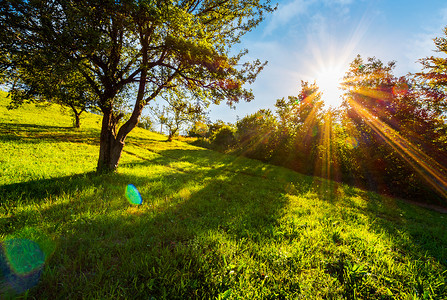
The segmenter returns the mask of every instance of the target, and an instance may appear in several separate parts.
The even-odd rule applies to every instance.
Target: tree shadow
[[[36,212],[30,211],[19,213],[14,212],[18,206],[29,205],[36,206],[45,205],[45,202],[52,201],[56,198],[65,195],[72,195],[82,190],[99,183],[95,172],[90,172],[81,174],[45,179],[33,180],[18,183],[8,184],[0,186],[0,211],[6,216],[0,219],[0,233],[7,234],[20,229],[29,224],[29,219],[36,219],[31,215]]]
[[[216,297],[222,287],[220,283],[213,281],[210,272],[225,270],[225,255],[219,252],[217,236],[224,236],[224,241],[234,241],[259,242],[272,235],[272,227],[276,226],[286,203],[285,190],[268,182],[275,179],[272,174],[265,174],[264,165],[258,162],[250,169],[237,161],[225,165],[215,161],[219,166],[215,168],[200,168],[214,163],[210,160],[196,158],[197,149],[181,153],[177,150],[165,150],[160,156],[137,163],[132,163],[128,167],[144,169],[159,163],[170,167],[176,158],[200,165],[194,169],[178,169],[173,166],[173,172],[149,176],[120,173],[101,175],[90,173],[9,185],[0,192],[12,201],[15,195],[23,194],[29,203],[38,203],[56,196],[68,196],[66,201],[53,202],[38,209],[40,213],[30,210],[22,210],[13,215],[4,230],[5,235],[43,222],[54,237],[58,246],[55,253],[47,263],[47,270],[40,284],[31,294],[37,297],[66,294],[68,289],[54,285],[55,276],[71,284],[69,297],[80,298],[86,286],[116,282],[127,285],[128,294],[144,296],[153,295],[163,298],[165,292],[168,298],[209,298]],[[130,183],[135,184],[140,190],[144,204],[138,207],[130,204],[124,196],[125,186]],[[170,282],[183,279],[188,283],[181,292],[169,289]],[[152,284],[142,288],[131,287],[133,279]],[[97,265],[107,265],[107,273]],[[204,258],[214,260],[210,265]],[[52,289],[45,289],[46,285],[52,285]],[[83,194],[83,189],[92,191]],[[207,269],[202,264],[209,264]]]
[[[33,210],[21,210],[10,217],[2,234],[11,234],[25,227],[43,223],[58,245],[56,252],[49,258],[41,283],[29,294],[38,298],[50,298],[55,295],[64,295],[70,298],[81,298],[102,286],[118,285],[124,288],[121,295],[130,295],[137,298],[215,298],[232,286],[223,279],[227,274],[230,261],[238,250],[257,262],[263,256],[244,250],[244,243],[260,244],[271,239],[288,202],[286,194],[303,195],[315,189],[315,178],[303,176],[301,181],[292,183],[298,177],[296,172],[266,165],[250,159],[210,154],[209,150],[197,149],[167,149],[156,152],[160,155],[121,166],[123,172],[99,175],[90,173],[9,185],[0,191],[1,195],[13,202],[14,195],[23,194],[22,198],[30,203],[38,203],[56,196],[66,197],[68,201],[58,201]],[[419,209],[386,202],[371,193],[365,213],[378,234],[384,229],[391,235],[399,235],[400,231],[408,232],[412,242],[420,254],[425,251],[445,266],[446,225],[439,226],[439,241],[434,240],[433,229],[427,230],[433,239],[431,244],[426,243],[427,239],[420,239],[425,230],[416,228],[422,219]],[[127,184],[134,184],[139,189],[143,199],[143,205],[136,207],[127,201],[124,194]],[[335,204],[341,196],[327,191],[334,187],[322,180],[317,187],[317,193],[331,204]],[[173,170],[146,175],[144,170],[160,164]],[[228,253],[221,249],[235,244],[234,252]],[[400,211],[402,220],[396,220],[395,209]],[[108,289],[98,291],[97,297],[104,296]],[[252,274],[254,280],[263,279],[261,275]],[[414,250],[408,254],[416,258]],[[406,244],[403,251],[412,244]],[[394,244],[399,247],[397,238]]]
[[[371,228],[379,234],[384,231],[393,239],[394,244],[407,255],[415,257],[414,259],[425,258],[431,257],[447,268],[447,215],[439,212],[414,205],[401,200],[382,196],[376,193],[368,192],[368,197],[367,208],[365,212],[373,226]]]
[[[30,202],[37,203],[51,196],[58,196],[64,193],[70,194],[77,189],[83,189],[89,181],[97,176],[95,172],[90,172],[86,173],[52,178],[33,180],[17,183],[2,185],[0,191],[0,203],[17,201],[22,203],[26,203]]]
[[[11,141],[29,143],[41,143],[44,141],[49,141],[53,143],[64,142],[68,142],[88,144],[92,144],[96,145],[99,144],[99,129],[76,129],[72,127],[53,126],[47,125],[25,124],[0,123],[0,141],[6,142]]]

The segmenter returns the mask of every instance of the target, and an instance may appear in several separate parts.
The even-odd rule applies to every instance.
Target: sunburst
[[[322,99],[326,106],[333,107],[339,107],[342,102],[342,89],[341,89],[344,73],[346,70],[340,65],[330,65],[319,70],[316,75],[316,82],[319,88],[322,93]]]

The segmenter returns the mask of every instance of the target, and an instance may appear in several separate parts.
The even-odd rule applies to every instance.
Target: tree
[[[195,120],[189,129],[188,132],[188,136],[191,137],[197,137],[204,138],[207,134],[209,130],[209,126],[202,120]]]
[[[236,140],[234,127],[228,125],[224,125],[216,131],[213,134],[210,138],[211,143],[218,149],[221,150],[225,150],[234,145]]]
[[[418,92],[409,78],[404,77],[396,78],[392,73],[394,62],[384,64],[378,59],[369,57],[366,63],[359,55],[352,63],[345,79],[345,87],[347,91],[344,103],[346,110],[343,120],[345,126],[358,143],[358,148],[351,152],[361,162],[354,177],[363,179],[369,188],[396,195],[420,198],[423,194],[427,199],[426,190],[427,183],[443,197],[447,196],[445,183],[443,178],[446,178],[446,159],[445,150],[440,148],[437,142],[440,138],[439,123],[438,117],[432,113],[421,100]]]
[[[153,130],[153,123],[152,119],[148,116],[141,116],[140,119],[139,123],[136,125],[139,127],[148,130]]]
[[[447,109],[447,59],[445,58],[431,56],[420,60],[424,72],[416,73],[416,78],[419,82],[423,96],[425,96],[426,103],[430,108],[435,110],[440,113],[444,113]],[[447,54],[447,38],[445,37],[439,37],[434,39],[434,42],[436,47],[436,51]],[[447,36],[447,25],[444,29],[444,34]]]
[[[127,135],[137,125],[143,109],[148,103],[168,90],[187,89],[197,101],[211,101],[217,104],[224,100],[231,105],[241,100],[251,101],[254,94],[244,88],[244,84],[253,82],[265,64],[257,60],[252,63],[239,63],[246,50],[231,57],[232,46],[239,42],[241,37],[261,22],[265,13],[273,11],[268,0],[169,0],[143,0],[139,1],[123,0],[38,1],[18,0],[0,3],[0,30],[2,37],[0,44],[3,53],[7,52],[10,58],[8,68],[24,68],[31,62],[43,56],[55,70],[61,62],[70,62],[85,79],[89,86],[89,90],[96,95],[96,103],[103,113],[101,129],[99,158],[97,167],[98,171],[115,170],[118,165]],[[119,127],[118,124],[122,116],[117,110],[117,95],[130,86],[135,87],[136,95],[131,117]]]
[[[276,118],[270,110],[260,109],[255,113],[244,117],[236,123],[236,140],[242,154],[248,157],[264,161],[269,161],[275,148],[274,136],[277,126]]]
[[[70,108],[72,112],[74,120],[74,127],[80,128],[80,117],[83,112],[89,109],[96,110],[96,96],[89,88],[88,84],[82,75],[70,66],[64,66],[60,65],[56,70],[44,69],[45,62],[42,61],[42,57],[40,57],[40,61],[26,64],[26,69],[19,68],[7,70],[7,81],[11,87],[10,92],[11,102],[8,106],[9,109],[16,108],[26,102],[39,102],[56,103]]]
[[[208,126],[208,131],[206,136],[209,137],[210,137],[221,128],[228,125],[222,120],[219,119],[214,122],[209,121]]]
[[[310,83],[302,80],[298,96],[290,96],[286,99],[278,99],[275,105],[277,114],[279,121],[277,137],[278,141],[274,157],[277,161],[275,163],[284,165],[297,171],[309,174],[314,174],[315,168],[315,162],[317,158],[317,148],[319,144],[321,129],[324,117],[323,110],[323,103],[318,86],[314,83]]]
[[[177,135],[182,128],[182,126],[189,122],[193,122],[199,119],[198,115],[199,116],[205,114],[200,105],[195,106],[183,98],[180,98],[177,94],[172,98],[165,98],[167,105],[161,108],[157,106],[155,107],[149,107],[161,124],[168,126],[168,141],[172,141],[172,138]]]

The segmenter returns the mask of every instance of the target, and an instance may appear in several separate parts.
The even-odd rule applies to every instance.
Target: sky
[[[235,109],[230,109],[224,102],[218,106],[211,106],[209,116],[212,121],[221,120],[232,123],[236,122],[237,117],[241,118],[262,108],[273,108],[277,99],[298,94],[301,80],[313,81],[317,79],[323,70],[337,68],[346,71],[351,61],[359,54],[365,59],[374,56],[384,62],[396,61],[394,75],[401,76],[421,70],[421,66],[417,61],[422,58],[434,55],[439,56],[434,50],[433,38],[443,36],[443,30],[447,25],[447,1],[441,0],[411,1],[397,0],[279,0],[277,11],[268,16],[256,29],[244,36],[239,47],[248,49],[249,53],[244,59],[250,61],[257,58],[268,63],[255,82],[248,87],[252,89],[255,97],[254,101],[235,104]]]

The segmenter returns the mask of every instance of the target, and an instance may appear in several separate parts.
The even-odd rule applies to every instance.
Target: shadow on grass
[[[220,234],[231,240],[257,241],[270,232],[281,212],[285,199],[270,191],[268,185],[258,186],[257,181],[240,174],[226,174],[221,176],[217,170],[211,170],[200,175],[179,172],[150,178],[118,174],[104,177],[102,183],[96,185],[97,191],[86,197],[52,205],[40,211],[45,223],[57,232],[59,248],[49,263],[50,274],[34,291],[36,296],[65,295],[71,298],[80,298],[86,295],[94,295],[95,290],[107,283],[102,295],[113,295],[109,285],[118,284],[126,289],[126,295],[134,297],[189,298],[215,298],[223,287],[216,279],[217,273],[226,271],[224,264],[226,253],[219,253]],[[126,183],[136,183],[141,189],[145,205],[141,207],[132,207],[123,196]],[[16,220],[27,220],[30,224],[31,214],[23,212],[16,216]],[[181,192],[184,187],[199,183],[199,190]],[[53,281],[62,281],[66,286],[57,286]],[[131,285],[134,281],[143,284],[139,286]],[[159,181],[166,183],[152,188]],[[88,217],[87,211],[94,215]],[[145,185],[150,190],[144,191]],[[15,231],[21,226],[14,226]],[[180,281],[184,282],[183,286],[179,285]]]
[[[98,176],[93,172],[81,174],[47,179],[32,180],[25,182],[9,184],[0,186],[0,212],[4,212],[5,217],[0,220],[0,233],[5,234],[18,230],[27,225],[30,217],[33,212],[18,214],[14,212],[18,206],[23,206],[30,205],[35,207],[44,204],[43,202],[54,201],[54,199],[63,195],[75,195],[78,191],[96,184],[94,179]]]
[[[25,124],[0,123],[0,141],[6,142],[11,141],[19,141],[29,143],[40,143],[45,140],[50,141],[53,143],[58,142],[71,142],[76,143],[99,144],[99,129],[77,129],[72,127],[52,126],[47,125]]]
[[[80,189],[87,184],[89,181],[98,175],[94,172],[87,173],[47,179],[32,180],[18,183],[8,184],[0,186],[0,203],[7,202],[15,202],[23,204],[30,202],[37,203],[51,196],[57,197],[63,193],[71,194],[75,189]]]
[[[371,228],[379,233],[386,232],[392,239],[397,248],[407,256],[412,256],[416,259],[420,258],[427,259],[433,258],[446,267],[447,267],[447,215],[438,213],[438,212],[406,203],[404,201],[381,196],[377,194],[369,192],[369,199],[367,203],[367,209],[365,212],[369,219],[371,224],[374,224]]]
[[[291,171],[265,165],[256,161],[214,154],[202,149],[192,150],[169,149],[158,152],[160,156],[127,165],[121,165],[123,172],[99,175],[92,173],[6,186],[7,190],[2,190],[0,196],[7,196],[12,202],[15,195],[26,195],[23,199],[30,203],[38,203],[55,196],[64,196],[68,200],[51,203],[44,208],[37,207],[33,210],[22,210],[11,216],[8,229],[3,234],[13,233],[26,226],[33,226],[43,223],[58,245],[54,254],[47,262],[46,270],[39,285],[30,292],[30,297],[47,298],[62,295],[67,298],[124,298],[128,297],[148,299],[152,297],[170,299],[205,298],[216,298],[230,289],[237,279],[226,279],[236,253],[253,259],[259,255],[252,244],[261,244],[272,239],[274,230],[287,203],[286,194],[303,195],[313,187],[312,177],[302,177],[302,182],[289,183],[298,176]],[[394,219],[389,222],[380,213],[386,214],[388,207],[375,207],[382,204],[371,198],[367,213],[376,230],[386,230],[392,235],[398,235],[400,230],[408,233],[413,244],[425,250],[440,262],[445,258],[445,250],[433,250],[416,236],[421,230],[410,224],[418,213],[407,207],[401,208],[402,220],[396,229]],[[142,192],[143,206],[131,206],[124,197],[125,186],[132,183]],[[331,202],[336,202],[338,196],[334,193],[327,194],[327,186],[322,182],[321,195]],[[168,167],[168,171],[145,175],[145,170],[156,165]],[[248,280],[263,280],[261,272],[246,274]],[[176,162],[191,162],[191,167],[177,166]],[[441,247],[447,244],[445,234],[437,245]],[[395,214],[389,213],[389,218],[395,218]],[[409,252],[410,257],[415,256],[414,252]],[[396,239],[396,248],[400,240]]]
[[[188,298],[214,298],[227,287],[217,278],[227,272],[225,259],[231,259],[231,253],[222,253],[219,244],[244,240],[248,243],[261,241],[272,234],[272,228],[276,225],[286,201],[279,184],[269,184],[268,178],[262,177],[262,164],[251,169],[251,177],[246,174],[246,167],[235,162],[224,170],[223,167],[198,171],[177,169],[150,176],[129,175],[121,173],[103,175],[89,174],[10,185],[2,190],[3,195],[8,194],[11,202],[15,195],[22,194],[28,203],[38,203],[58,195],[66,197],[68,201],[58,201],[34,210],[21,210],[11,216],[3,234],[9,234],[19,231],[24,227],[35,226],[43,223],[56,238],[59,246],[49,262],[41,283],[31,293],[36,296],[49,297],[62,294],[72,298],[81,298],[87,294],[113,296],[111,285],[116,284],[126,289],[125,294],[133,297]],[[131,166],[143,170],[157,164],[168,166],[174,161],[171,156],[208,165],[211,161],[197,160],[195,151],[180,152],[176,150],[168,150],[159,157]],[[130,205],[124,197],[125,186],[130,183],[135,184],[141,191],[144,205],[137,207]],[[135,285],[131,283],[140,281],[143,285]],[[60,286],[54,282],[64,282]],[[85,194],[82,190],[91,190]]]

